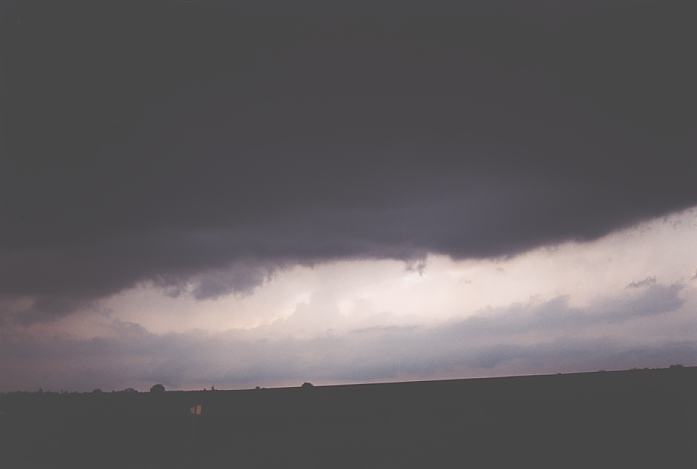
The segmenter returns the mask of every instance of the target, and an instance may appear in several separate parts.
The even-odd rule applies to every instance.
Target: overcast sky
[[[697,181],[697,68],[693,59],[695,2],[675,0],[533,1],[409,2],[264,2],[191,1],[133,2],[16,2],[1,0],[0,296],[0,389],[149,387],[155,380],[173,388],[188,388],[377,381],[696,364]]]

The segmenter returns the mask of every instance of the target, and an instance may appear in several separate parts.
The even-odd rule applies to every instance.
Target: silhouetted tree
[[[165,392],[165,388],[164,385],[160,384],[155,384],[150,388],[150,392],[155,393]]]

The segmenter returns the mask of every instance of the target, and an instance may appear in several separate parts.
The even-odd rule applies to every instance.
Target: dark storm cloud
[[[666,0],[591,2],[473,2],[463,11],[441,1],[426,13],[413,4],[360,3],[336,14],[315,2],[302,2],[292,9],[286,3],[158,2],[157,7],[127,2],[26,2],[2,9],[3,143],[0,165],[0,294],[34,298],[33,316],[64,312],[142,281],[154,281],[175,291],[197,276],[213,275],[192,289],[199,298],[252,288],[278,266],[346,258],[399,258],[414,262],[430,251],[459,258],[501,256],[568,239],[588,240],[641,220],[697,204],[695,126],[697,70],[693,58],[695,2]],[[231,265],[235,275],[217,275]]]

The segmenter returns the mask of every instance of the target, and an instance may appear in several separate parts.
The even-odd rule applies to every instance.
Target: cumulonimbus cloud
[[[33,298],[32,318],[60,314],[146,280],[175,288],[201,280],[191,291],[199,298],[250,289],[281,265],[351,258],[419,259],[426,253],[443,253],[457,258],[503,256],[568,239],[587,240],[645,219],[697,204],[693,111],[697,105],[697,70],[689,59],[696,37],[693,2],[618,1],[589,6],[590,12],[517,6],[503,0],[497,8],[473,7],[448,15],[361,18],[299,10],[291,18],[233,11],[216,2],[132,8],[122,1],[111,8],[24,5],[3,12],[3,36],[13,40],[4,41],[3,150],[0,171],[0,294],[17,299]]]

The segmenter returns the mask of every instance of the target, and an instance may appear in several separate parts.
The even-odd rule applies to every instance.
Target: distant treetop
[[[165,392],[165,388],[164,385],[160,384],[155,384],[150,388],[150,392],[154,392],[157,393],[161,392]]]

